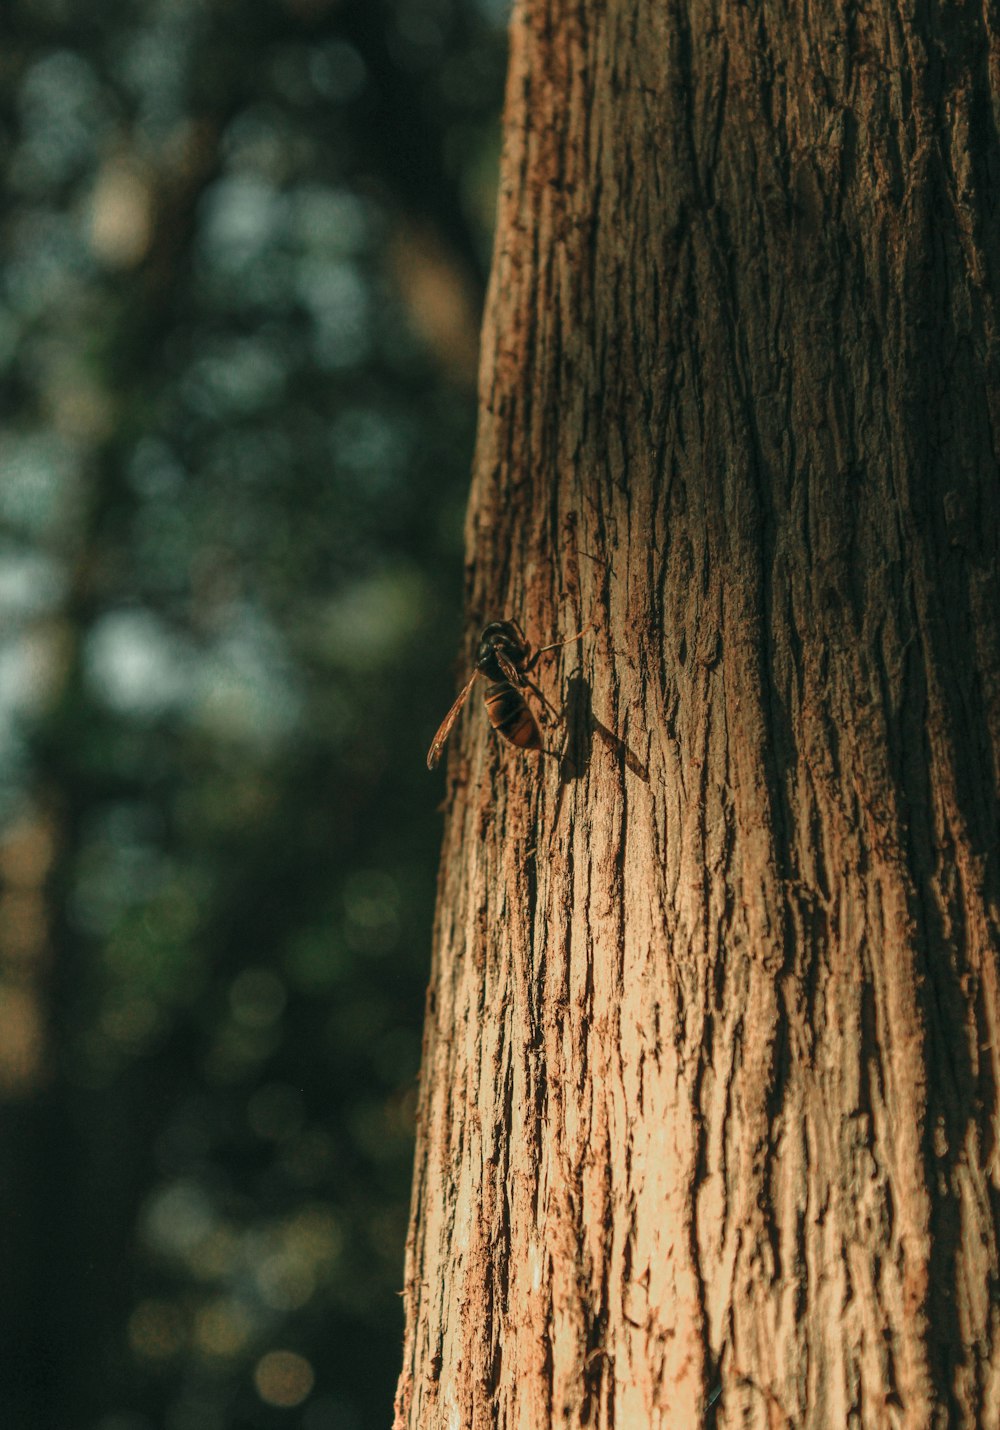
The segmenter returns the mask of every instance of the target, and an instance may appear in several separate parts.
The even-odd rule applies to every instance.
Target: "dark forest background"
[[[422,757],[451,696],[461,620],[461,530],[473,437],[477,334],[493,217],[505,0],[4,0],[0,15],[0,1151],[0,1421],[11,1430],[365,1430],[388,1426],[400,1354],[402,1261],[411,1168],[411,1133],[439,835],[440,779],[428,776]]]

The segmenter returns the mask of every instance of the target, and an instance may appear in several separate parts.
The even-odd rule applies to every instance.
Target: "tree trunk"
[[[1000,1427],[1000,993],[1000,654],[997,287],[1000,282],[1000,23],[992,8],[959,3],[785,6],[748,0],[521,0],[514,11],[497,245],[484,339],[480,427],[468,529],[469,665],[484,621],[516,615],[538,645],[592,624],[580,643],[541,658],[539,684],[567,720],[544,734],[558,758],[512,751],[489,730],[478,688],[454,732],[419,1114],[397,1427],[831,1427]]]

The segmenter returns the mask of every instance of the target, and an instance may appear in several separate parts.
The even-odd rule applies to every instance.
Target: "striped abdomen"
[[[490,724],[505,740],[522,749],[537,749],[541,747],[540,733],[536,721],[521,692],[507,680],[489,685],[485,694],[485,703]]]

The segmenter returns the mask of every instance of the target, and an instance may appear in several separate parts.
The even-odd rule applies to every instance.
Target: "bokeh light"
[[[260,1396],[267,1404],[282,1408],[290,1408],[301,1404],[310,1393],[315,1382],[313,1369],[308,1360],[293,1351],[275,1350],[265,1354],[256,1365],[254,1375],[255,1385]]]

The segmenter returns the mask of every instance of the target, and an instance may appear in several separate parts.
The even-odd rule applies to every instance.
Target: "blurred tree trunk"
[[[537,643],[595,627],[541,669],[542,689],[569,704],[559,760],[514,753],[489,733],[478,691],[455,732],[422,1076],[398,1427],[846,1427],[1000,1426],[998,863],[1000,390],[997,337],[1000,30],[990,7],[778,6],[732,0],[521,0],[514,13],[496,258],[484,337],[480,431],[468,526],[471,663],[476,627],[515,614]]]

